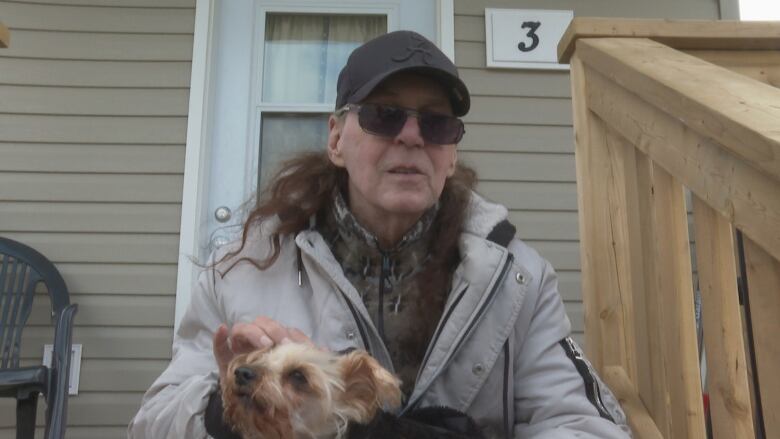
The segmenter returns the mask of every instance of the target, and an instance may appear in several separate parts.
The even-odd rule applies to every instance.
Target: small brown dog
[[[230,363],[226,380],[221,383],[225,421],[246,439],[312,439],[345,437],[349,422],[368,424],[379,410],[395,410],[401,403],[400,381],[386,370],[365,351],[355,351],[344,355],[323,351],[308,345],[286,342],[269,350],[261,350],[238,356]]]

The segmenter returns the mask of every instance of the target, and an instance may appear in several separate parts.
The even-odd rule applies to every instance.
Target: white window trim
[[[400,12],[397,4],[368,3],[356,2],[341,2],[337,4],[327,5],[305,2],[292,2],[284,0],[263,0],[256,4],[254,42],[263,42],[265,37],[266,14],[272,13],[344,14],[355,15],[381,15],[387,17],[387,28],[388,32],[398,29]],[[262,98],[264,45],[261,44],[252,51],[255,55],[252,66],[252,75],[253,81],[250,88],[252,107],[250,114],[251,119],[249,126],[251,131],[248,136],[252,145],[260,145],[262,112],[327,113],[333,110],[332,106],[328,104],[319,104],[263,103]],[[248,148],[245,159],[244,188],[255,186],[258,179],[260,152],[259,148]],[[245,193],[243,198],[247,199],[251,194]]]
[[[209,107],[212,90],[210,80],[213,63],[212,45],[213,46],[215,0],[196,0],[196,6],[190,91],[182,198],[182,213],[180,225],[179,255],[177,275],[174,323],[174,330],[178,329],[182,317],[190,301],[192,289],[197,281],[200,268],[193,263],[192,257],[196,255],[202,228],[205,224],[205,209],[208,193],[206,186],[208,179],[208,158],[210,150],[208,140],[211,136],[211,127],[206,123],[209,119]],[[454,0],[436,0],[437,26],[437,43],[444,53],[454,61]],[[307,12],[312,12],[316,6],[302,1],[294,2],[281,1],[263,2],[263,7],[284,6],[286,12],[295,7],[305,7]],[[251,138],[259,141],[259,124],[252,123],[253,134]],[[282,111],[293,108],[281,106],[265,106],[274,111]],[[258,84],[253,83],[253,94]],[[301,106],[295,106],[296,111],[301,111]],[[392,28],[388,17],[388,30]],[[259,122],[259,116],[254,119]]]

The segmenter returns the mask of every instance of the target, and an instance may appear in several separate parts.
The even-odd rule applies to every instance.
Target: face
[[[407,218],[414,221],[437,201],[443,189],[446,179],[454,174],[457,157],[455,144],[441,145],[426,144],[421,136],[417,118],[409,116],[402,130],[393,138],[381,137],[364,132],[358,122],[358,115],[353,111],[346,114],[346,120],[340,121],[331,116],[328,150],[331,161],[338,166],[345,168],[349,176],[349,201],[351,210],[360,219],[371,221],[377,219]],[[425,112],[431,112],[452,115],[451,105],[447,95],[439,84],[430,78],[414,74],[402,73],[389,77],[363,102],[385,104]]]

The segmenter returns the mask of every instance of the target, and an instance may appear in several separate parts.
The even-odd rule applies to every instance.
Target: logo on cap
[[[406,47],[406,53],[392,58],[391,59],[396,62],[403,62],[408,60],[412,58],[413,56],[418,54],[422,56],[422,60],[426,65],[430,65],[432,60],[433,55],[427,48],[423,47],[428,41],[423,38],[416,35],[411,35],[411,39],[416,41],[417,43],[415,47]]]

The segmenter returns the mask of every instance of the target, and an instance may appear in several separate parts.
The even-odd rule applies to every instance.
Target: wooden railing
[[[586,348],[592,361],[621,401],[637,438],[703,439],[708,435],[703,393],[709,394],[711,431],[713,438],[780,438],[780,88],[780,23],[679,22],[577,18],[558,47],[561,62],[570,62],[574,115]],[[703,343],[706,354],[706,386],[702,386],[694,304],[695,278],[701,295]],[[744,246],[735,246],[735,230],[744,238]]]

